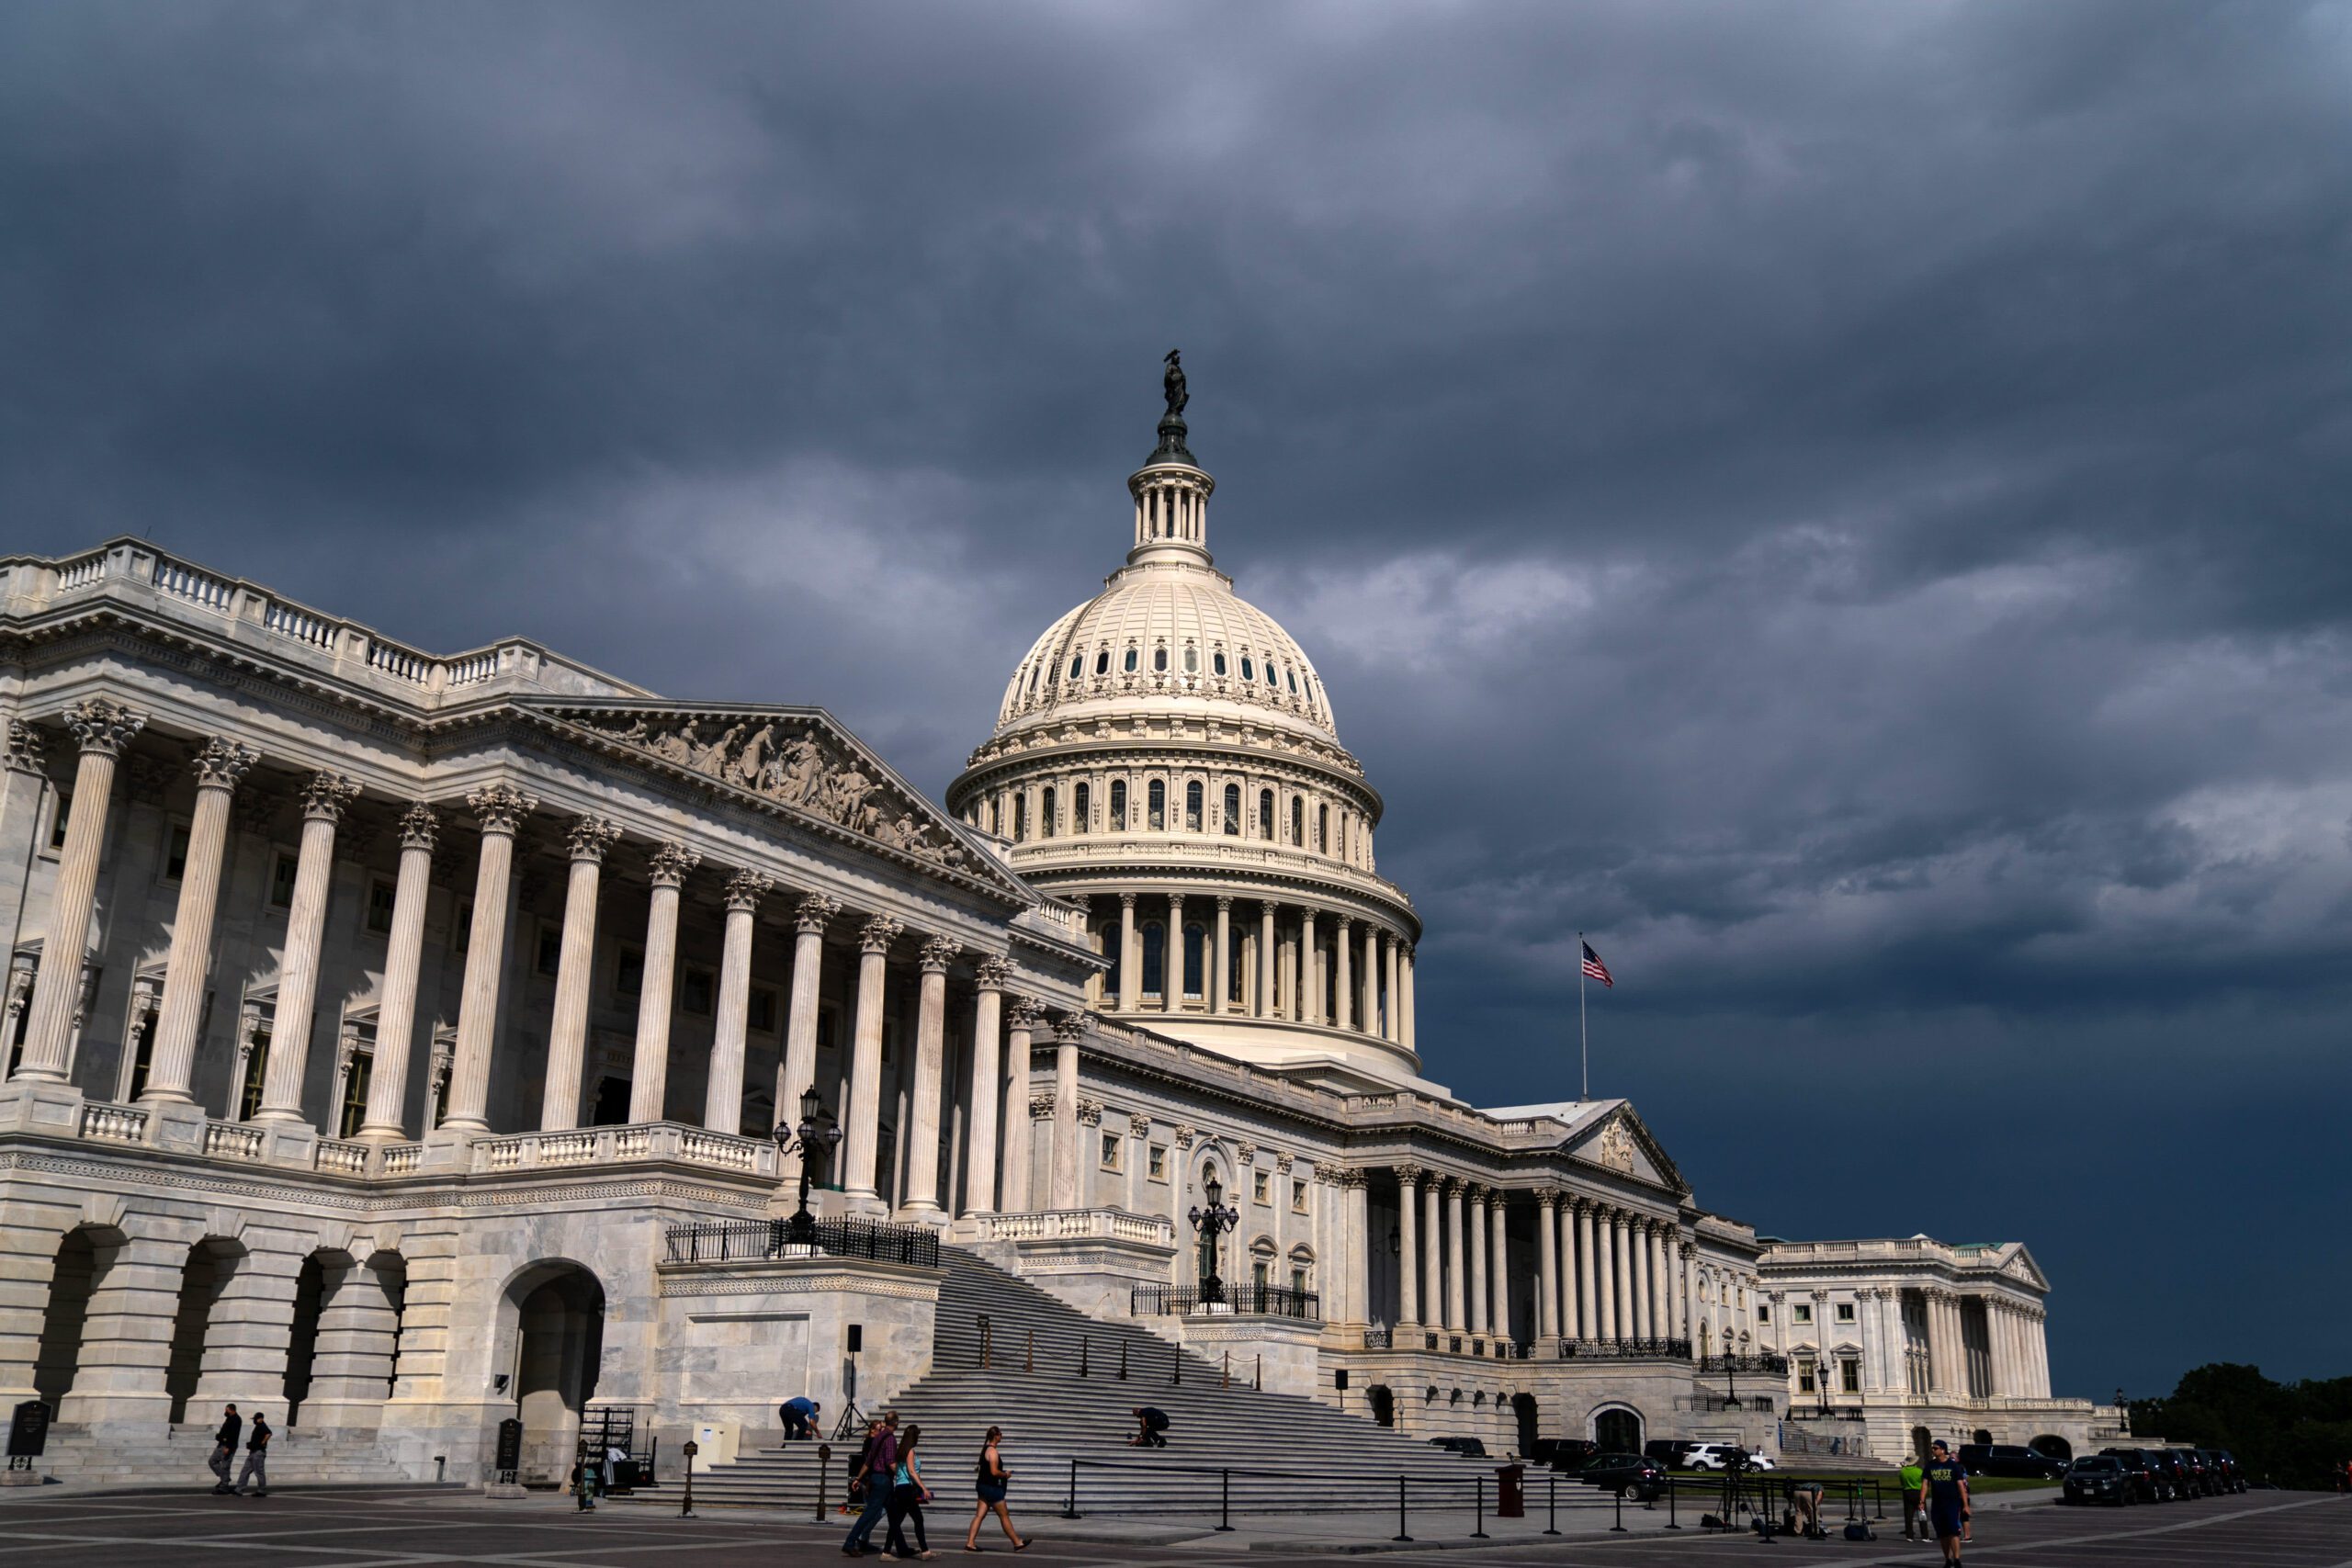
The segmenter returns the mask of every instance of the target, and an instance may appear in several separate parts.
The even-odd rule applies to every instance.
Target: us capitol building
[[[871,1241],[910,1235],[989,1260],[1099,1321],[1136,1325],[1371,1423],[1521,1450],[1537,1437],[1692,1437],[1894,1457],[1932,1436],[2077,1446],[2118,1426],[2114,1409],[2052,1396],[2043,1331],[2049,1282],[2019,1243],[1779,1242],[1700,1203],[1652,1128],[1622,1099],[1476,1108],[1416,1048],[1416,907],[1377,867],[1382,804],[1306,650],[1212,564],[1209,474],[1191,455],[1174,356],[1158,447],[1129,479],[1125,563],[1020,659],[990,733],[936,805],[820,708],[673,702],[520,637],[441,656],[126,537],[67,558],[0,558],[0,936],[7,940],[6,1082],[0,1089],[0,1404],[48,1404],[51,1474],[188,1479],[224,1401],[281,1423],[280,1474],[484,1477],[500,1421],[524,1420],[526,1480],[560,1475],[583,1410],[619,1405],[672,1439],[704,1423],[772,1434],[780,1398],[890,1397],[930,1373],[951,1331],[930,1254]],[[736,1247],[797,1207],[803,1100],[842,1135],[810,1168],[827,1245]],[[1189,1218],[1213,1182],[1235,1217],[1205,1248]]]

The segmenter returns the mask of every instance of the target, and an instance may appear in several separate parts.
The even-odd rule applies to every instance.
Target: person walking
[[[1924,1467],[1916,1455],[1906,1459],[1899,1471],[1901,1508],[1906,1541],[1928,1540],[1926,1514],[1917,1504],[1924,1479]]]
[[[814,1438],[821,1406],[820,1402],[813,1401],[803,1395],[785,1402],[779,1408],[786,1441],[807,1440]]]
[[[989,1513],[994,1512],[1015,1552],[1026,1550],[1029,1543],[1020,1536],[1011,1519],[1006,1503],[1010,1475],[1001,1455],[1001,1429],[994,1425],[987,1428],[975,1480],[977,1501],[964,1550],[968,1552],[978,1552],[978,1534]]]
[[[246,1458],[235,1485],[235,1491],[243,1495],[249,1479],[255,1484],[249,1495],[260,1497],[267,1495],[266,1465],[266,1450],[272,1436],[264,1413],[256,1411],[253,1418],[251,1433],[246,1443]]]
[[[1961,1551],[1970,1511],[1966,1474],[1945,1441],[1939,1439],[1933,1442],[1918,1504],[1927,1511],[1933,1533],[1941,1545],[1945,1562],[1956,1568],[1962,1562]]]
[[[921,1426],[910,1424],[898,1442],[888,1504],[888,1529],[884,1556],[902,1560],[931,1560],[936,1555],[928,1546],[922,1505],[932,1496],[922,1481],[920,1459],[916,1453],[921,1435]],[[915,1549],[910,1551],[902,1527],[910,1519],[914,1528]]]
[[[888,1413],[871,1421],[852,1482],[853,1488],[863,1487],[861,1511],[843,1543],[843,1554],[857,1558],[865,1555],[873,1530],[886,1515],[892,1488],[896,1461],[895,1413]]]
[[[243,1424],[235,1405],[232,1404],[225,1407],[223,1421],[216,1432],[213,1449],[207,1464],[216,1477],[213,1495],[232,1495],[234,1490],[231,1478]]]

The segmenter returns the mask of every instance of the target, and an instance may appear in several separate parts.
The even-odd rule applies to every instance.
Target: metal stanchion
[[[991,1362],[991,1323],[989,1314],[981,1314],[977,1315],[980,1340],[980,1369],[989,1370]]]
[[[1547,1535],[1557,1535],[1561,1533],[1556,1526],[1557,1473],[1554,1472],[1548,1477],[1547,1528],[1544,1533]]]
[[[684,1485],[680,1517],[694,1517],[692,1493],[694,1472],[694,1461],[699,1450],[698,1443],[690,1438],[682,1445],[681,1451],[684,1460]]]
[[[1075,1507],[1078,1461],[1073,1458],[1069,1462],[1068,1492],[1065,1509],[1061,1517],[1067,1519],[1076,1519],[1080,1517]]]
[[[1221,1369],[1221,1388],[1230,1388],[1230,1349],[1223,1351]]]
[[[1667,1479],[1667,1488],[1669,1505],[1669,1522],[1666,1529],[1672,1530],[1678,1530],[1681,1529],[1679,1523],[1678,1498],[1674,1476],[1670,1475]]]
[[[1118,1381],[1125,1381],[1127,1377],[1127,1344],[1123,1338],[1120,1343],[1120,1357],[1118,1371],[1116,1375]]]
[[[1391,1539],[1394,1542],[1409,1543],[1415,1540],[1407,1531],[1407,1479],[1401,1473],[1397,1480],[1397,1498],[1398,1533]]]
[[[1090,1374],[1091,1335],[1081,1334],[1081,1351],[1079,1376],[1083,1379]]]
[[[1230,1531],[1233,1528],[1229,1522],[1229,1470],[1220,1470],[1221,1483],[1220,1523],[1215,1528],[1221,1532]]]
[[[1476,1510],[1472,1539],[1487,1539],[1487,1533],[1483,1529],[1484,1509],[1484,1477],[1474,1478],[1474,1488]]]
[[[1622,1521],[1623,1489],[1621,1485],[1616,1491],[1613,1498],[1614,1520],[1611,1530],[1615,1533],[1626,1533]]]
[[[1035,1331],[1033,1326],[1027,1330],[1023,1370],[1026,1374],[1034,1371]]]
[[[819,1466],[817,1495],[813,1522],[821,1524],[825,1522],[827,1497],[827,1488],[831,1451],[830,1444],[820,1443],[817,1451]]]

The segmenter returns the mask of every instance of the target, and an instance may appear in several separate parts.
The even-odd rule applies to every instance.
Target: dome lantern
[[[1159,443],[1144,467],[1129,478],[1128,486],[1135,503],[1133,541],[1126,558],[1129,564],[1165,560],[1208,567],[1214,562],[1205,544],[1205,512],[1216,480],[1198,465],[1186,445],[1188,427],[1182,414],[1190,400],[1179,351],[1172,350],[1166,355],[1163,383],[1166,410],[1158,427]]]

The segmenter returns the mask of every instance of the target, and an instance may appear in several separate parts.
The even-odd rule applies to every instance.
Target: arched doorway
[[[2032,1438],[2028,1446],[2036,1451],[2051,1459],[2061,1461],[2069,1461],[2073,1458],[2071,1445],[2067,1439],[2056,1435],[2044,1434]]]
[[[184,1264],[166,1370],[165,1386],[169,1400],[169,1419],[175,1423],[188,1419],[188,1404],[197,1389],[202,1372],[207,1337],[214,1308],[244,1255],[244,1248],[237,1243],[215,1236],[194,1243]]]
[[[1371,1412],[1376,1424],[1382,1427],[1393,1427],[1395,1423],[1395,1398],[1392,1390],[1385,1385],[1372,1385],[1366,1392]]]
[[[512,1326],[509,1382],[517,1417],[525,1423],[523,1465],[527,1480],[560,1481],[568,1473],[582,1411],[594,1396],[601,1359],[605,1293],[599,1281],[582,1265],[552,1259],[526,1268],[509,1283],[503,1301]]]
[[[90,1228],[83,1225],[67,1234],[59,1244],[38,1348],[34,1382],[35,1394],[50,1406],[53,1418],[76,1379],[91,1294],[101,1266],[101,1241]]]
[[[1988,1445],[1994,1441],[1989,1430],[1980,1428],[1973,1431],[1970,1439],[1973,1443]]]
[[[1932,1441],[1928,1428],[1922,1426],[1911,1428],[1910,1438],[1914,1456],[1923,1463],[1929,1459]]]
[[[1641,1453],[1643,1447],[1643,1424],[1638,1413],[1623,1406],[1611,1406],[1596,1412],[1593,1418],[1593,1438],[1600,1450],[1608,1453]]]
[[[298,1424],[303,1402],[310,1396],[316,1357],[325,1280],[318,1254],[306,1258],[298,1273],[283,1393],[286,1407],[285,1424],[290,1428]]]
[[[1537,1404],[1532,1393],[1519,1393],[1510,1396],[1510,1402],[1517,1422],[1517,1452],[1522,1456],[1532,1453],[1538,1438],[1538,1423]]]

